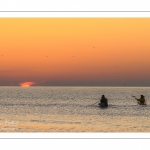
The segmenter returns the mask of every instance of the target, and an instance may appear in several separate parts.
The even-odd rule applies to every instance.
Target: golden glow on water
[[[149,120],[150,112],[150,103],[148,99],[150,96],[150,88],[144,88],[128,87],[124,88],[116,87],[117,88],[111,87],[35,87],[31,88],[9,87],[1,87],[0,90],[0,132],[150,132],[150,118]],[[108,96],[109,107],[105,109],[100,108],[96,105],[90,105],[97,101],[102,93]],[[130,93],[138,97],[139,93],[141,93],[146,96],[147,102],[147,106],[140,106],[136,104],[136,100],[131,97]]]
[[[100,123],[95,125],[93,124],[57,124],[51,123],[47,124],[39,123],[21,122],[14,126],[15,125],[4,125],[1,121],[0,126],[0,132],[150,132],[150,128],[145,128],[143,127],[145,126],[149,127],[150,122],[146,120],[146,118],[141,120],[135,121],[132,120],[132,116],[131,118],[120,119],[114,118],[114,120],[109,120],[109,124],[108,122],[107,124],[103,122],[105,120],[98,122]],[[143,121],[144,122],[144,126],[143,123]]]

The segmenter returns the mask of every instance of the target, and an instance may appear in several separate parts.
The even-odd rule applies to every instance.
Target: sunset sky
[[[32,83],[31,85],[69,85],[104,86],[150,86],[150,18],[0,18],[0,85],[21,85],[25,83]]]

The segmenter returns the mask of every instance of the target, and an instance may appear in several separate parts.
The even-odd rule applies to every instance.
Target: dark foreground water
[[[150,87],[27,87],[0,87],[0,131],[3,132],[150,132]],[[103,93],[108,99],[109,107],[104,109],[105,108],[99,108],[97,104],[91,105],[98,102]],[[146,98],[147,106],[139,106],[136,101],[132,96],[139,98],[142,93]]]

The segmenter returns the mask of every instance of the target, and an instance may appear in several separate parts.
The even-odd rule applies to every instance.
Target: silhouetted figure
[[[106,97],[105,99],[105,95],[101,95],[103,96],[101,97],[99,105],[103,107],[103,106],[106,107],[108,106],[108,101]]]
[[[142,94],[140,99],[135,98],[138,102],[138,104],[142,105],[146,105],[145,98]]]

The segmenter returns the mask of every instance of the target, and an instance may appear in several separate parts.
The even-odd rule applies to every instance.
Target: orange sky
[[[150,84],[150,18],[40,18],[0,18],[0,85],[19,85],[24,82],[32,82],[37,83],[34,85],[110,85],[123,86],[123,84],[137,86],[149,86]]]

